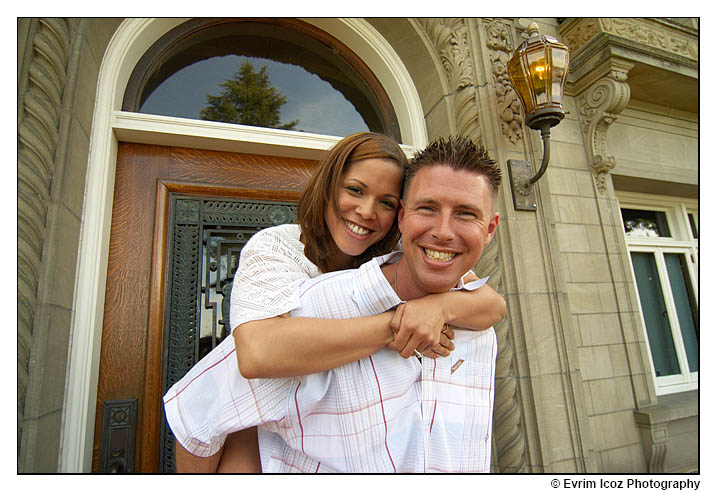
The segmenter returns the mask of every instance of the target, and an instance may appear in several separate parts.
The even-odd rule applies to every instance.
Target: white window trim
[[[206,149],[227,150],[299,157],[311,157],[330,147],[338,138],[321,135],[239,126],[229,127],[225,124],[149,115],[139,115],[120,111],[125,88],[133,69],[147,49],[164,34],[189,19],[183,18],[128,18],[121,23],[109,43],[100,66],[93,115],[73,303],[65,396],[63,410],[58,471],[74,473],[91,471],[106,275],[118,139],[141,143],[190,146]],[[407,154],[424,147],[428,140],[421,103],[409,72],[389,43],[366,21],[360,18],[342,19],[306,19],[306,21],[329,32],[361,56],[383,85],[394,107]]]
[[[688,269],[693,295],[698,299],[697,269],[698,255],[698,241],[693,238],[687,218],[687,211],[698,215],[698,204],[696,200],[673,197],[624,192],[615,192],[621,209],[634,209],[660,211],[665,212],[672,238],[654,237],[649,238],[624,236],[630,260],[630,252],[653,253],[660,279],[660,284],[669,318],[672,327],[679,327],[677,315],[666,268],[662,253],[674,253],[687,255],[690,266],[693,259],[696,265]],[[676,375],[658,377],[656,374],[642,308],[639,301],[639,308],[644,337],[649,354],[649,359],[657,396],[698,389],[698,372],[686,372]],[[688,365],[685,349],[680,331],[672,330],[672,336],[680,367],[687,369]],[[633,269],[630,270],[637,301],[640,300],[637,283]]]

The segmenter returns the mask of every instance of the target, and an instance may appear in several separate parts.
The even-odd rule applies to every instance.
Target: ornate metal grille
[[[229,311],[232,284],[242,247],[253,234],[267,227],[296,221],[296,205],[289,203],[173,196],[171,200],[171,229],[169,245],[169,272],[168,301],[165,323],[163,394],[186,374],[192,366],[230,334]],[[163,420],[160,456],[160,472],[175,472],[174,447],[175,440],[165,420]]]

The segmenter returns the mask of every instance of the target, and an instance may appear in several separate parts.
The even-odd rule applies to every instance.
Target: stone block
[[[592,173],[589,171],[580,170],[576,170],[576,179],[579,195],[583,197],[595,197],[595,192]]]
[[[577,120],[565,119],[559,124],[551,129],[551,140],[552,144],[555,142],[562,142],[583,145],[583,140],[580,126]]]
[[[599,297],[599,287],[594,283],[575,283],[569,282],[566,283],[571,313],[577,314],[588,313],[602,313],[601,301]]]
[[[560,251],[563,253],[578,252],[587,253],[591,251],[591,247],[588,233],[585,225],[575,224],[569,224],[557,223],[556,228]]]
[[[525,335],[527,346],[531,348],[530,357],[532,364],[536,369],[536,374],[543,375],[561,372],[556,336],[556,323],[549,299],[548,294],[530,294],[525,298],[528,300],[525,324]]]
[[[610,356],[610,352],[608,346],[593,346],[589,347],[580,347],[577,349],[578,353],[581,375],[584,381],[609,378],[614,376],[613,369]]]
[[[546,173],[552,195],[579,195],[578,184],[576,178],[576,173],[574,170],[548,166],[549,167]]]
[[[578,200],[578,204],[579,204],[582,222],[586,224],[600,224],[599,212],[597,206],[596,199],[592,198],[580,197]]]
[[[630,369],[628,363],[628,359],[626,347],[624,344],[617,344],[609,346],[610,356],[614,374],[616,376],[626,376],[630,374]]]
[[[590,252],[597,253],[602,253],[606,252],[606,242],[603,230],[600,225],[585,225],[587,235],[588,243],[589,241]]]
[[[52,265],[47,281],[47,290],[43,299],[39,299],[39,303],[47,303],[70,309],[72,308],[75,274],[80,228],[80,219],[63,206],[57,203],[52,205],[58,208],[55,223],[48,227],[55,229],[54,244],[45,248],[46,255],[43,259],[43,264]]]
[[[551,463],[567,459],[573,458],[574,448],[570,431],[572,426],[569,419],[569,411],[566,404],[572,397],[567,390],[567,384],[565,375],[559,374],[537,376],[534,388],[538,390],[541,399],[536,410],[540,428],[553,431],[541,437],[545,454],[543,459]]]
[[[619,344],[623,342],[620,323],[618,314],[612,313],[599,313],[595,314],[578,314],[579,329],[584,346],[600,346],[614,344]]]
[[[589,169],[586,158],[585,149],[583,143],[578,144],[574,143],[556,142],[552,139],[551,146],[551,154],[549,168],[564,168],[585,171]]]
[[[67,159],[65,165],[61,195],[61,200],[67,207],[77,218],[81,218],[84,198],[84,191],[87,167],[89,148],[89,137],[81,125],[77,121],[73,120],[70,129],[70,138]]]
[[[640,447],[640,438],[637,426],[634,419],[632,410],[618,412],[591,416],[588,418],[593,430],[594,448],[599,452],[638,444]]]
[[[558,215],[556,216],[561,223],[576,224],[584,224],[581,213],[578,197],[568,196],[555,196],[554,199],[558,208]]]
[[[42,305],[38,307],[34,329],[33,352],[33,361],[30,370],[31,386],[28,390],[26,399],[25,416],[31,418],[36,418],[60,410],[64,402],[65,378],[69,342],[71,310],[51,305]]]
[[[618,311],[618,307],[615,287],[613,283],[609,282],[604,283],[597,283],[598,290],[601,307],[601,311],[611,313]]]
[[[588,381],[595,414],[603,414],[635,409],[631,381],[628,376]]]
[[[601,472],[606,473],[619,473],[626,474],[647,473],[647,468],[644,453],[641,444],[635,444],[627,446],[600,452],[603,468]],[[607,480],[614,479],[609,477]],[[625,485],[625,479],[623,484]]]
[[[538,234],[535,216],[530,220],[515,220],[517,257],[516,261],[520,266],[521,287],[524,292],[531,293],[547,293],[547,287],[546,274],[543,268],[544,263],[543,256],[543,248]]]
[[[611,278],[606,256],[602,254],[586,253],[565,253],[564,256],[569,266],[570,276],[569,281],[578,283],[589,282],[610,282]]]

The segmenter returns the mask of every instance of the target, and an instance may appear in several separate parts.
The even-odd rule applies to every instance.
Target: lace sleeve
[[[303,254],[303,247],[298,238],[298,234],[290,234],[298,230],[291,227],[278,227],[264,230],[254,235],[247,243],[241,253],[239,266],[235,275],[231,296],[230,319],[232,330],[242,323],[269,318],[287,313],[300,305],[298,287],[305,279],[318,275],[317,269]]]

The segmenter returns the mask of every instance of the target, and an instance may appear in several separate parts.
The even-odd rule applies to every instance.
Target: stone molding
[[[34,25],[25,56],[27,71],[20,75],[24,82],[18,86],[23,92],[17,96],[20,103],[18,129],[18,373],[18,446],[21,441],[27,391],[30,381],[30,354],[34,336],[33,332],[34,320],[38,302],[37,297],[46,232],[45,228],[52,183],[56,166],[56,153],[60,138],[61,110],[71,46],[71,33],[69,21],[59,18],[41,18],[31,21]]]
[[[523,118],[521,110],[521,104],[511,84],[507,68],[507,64],[514,52],[510,26],[498,20],[486,19],[484,24],[487,40],[488,53],[497,101],[497,108],[503,136],[515,145],[523,139]]]
[[[476,99],[476,78],[473,61],[468,27],[465,18],[421,18],[417,19],[436,49],[445,72],[454,105],[457,134],[469,137],[477,144],[482,144],[483,140],[479,118],[480,109]]]
[[[630,98],[630,87],[626,81],[629,70],[633,67],[633,63],[609,59],[602,70],[606,75],[579,94],[577,100],[579,119],[588,156],[588,162],[592,169],[598,191],[604,195],[606,191],[606,178],[608,174],[616,165],[615,158],[607,155],[606,146],[606,136],[608,129],[627,105]]]
[[[575,55],[594,38],[601,34],[613,35],[642,45],[668,53],[684,57],[695,62],[698,62],[698,48],[697,37],[671,26],[650,19],[636,18],[582,18],[572,22],[569,27],[560,30],[565,43],[569,46],[571,54]]]

